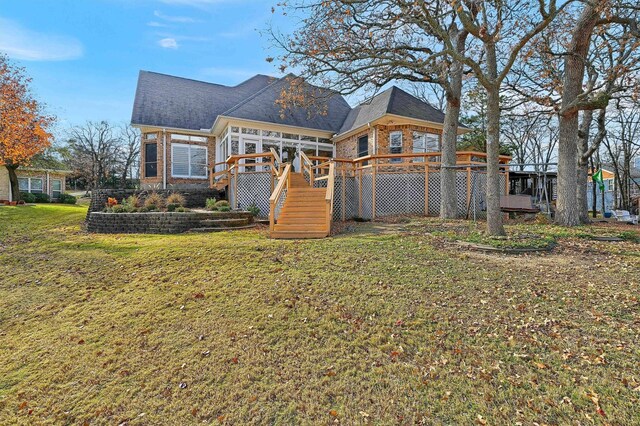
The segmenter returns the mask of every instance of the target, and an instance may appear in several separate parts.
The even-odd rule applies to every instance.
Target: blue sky
[[[142,69],[230,85],[236,84],[257,73],[277,75],[276,66],[266,62],[265,58],[274,54],[269,48],[269,39],[258,32],[267,29],[274,16],[270,10],[278,0],[0,0],[0,50],[25,68],[33,78],[32,86],[36,95],[59,120],[60,129],[92,120],[129,121],[138,73]]]

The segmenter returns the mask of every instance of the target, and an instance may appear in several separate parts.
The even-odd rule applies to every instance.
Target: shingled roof
[[[343,134],[367,124],[382,117],[386,114],[390,114],[437,123],[444,123],[444,113],[440,111],[423,101],[394,86],[371,98],[369,102],[360,105],[352,109],[340,129],[339,134]]]
[[[322,113],[315,113],[304,108],[289,108],[284,111],[276,102],[280,98],[282,90],[288,85],[290,76],[279,78],[257,75],[236,86],[226,86],[146,71],[140,71],[131,122],[136,125],[195,130],[210,130],[219,116],[258,121],[326,131],[336,134],[346,133],[382,117],[387,113],[441,124],[445,118],[443,113],[395,86],[377,95],[369,102],[352,109],[340,94],[304,83],[310,89],[323,95],[326,104]]]

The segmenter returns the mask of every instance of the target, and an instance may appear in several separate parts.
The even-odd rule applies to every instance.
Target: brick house
[[[17,168],[16,173],[18,178],[19,186],[21,192],[36,193],[44,193],[48,195],[52,201],[56,201],[66,189],[65,182],[65,177],[70,171],[35,168]],[[4,167],[0,167],[0,201],[11,201],[16,197],[12,197],[8,170]]]
[[[236,209],[258,208],[260,215],[269,217],[271,236],[275,238],[315,238],[329,235],[332,221],[354,218],[371,219],[387,215],[410,214],[437,215],[440,207],[440,155],[444,113],[395,86],[380,93],[369,101],[352,108],[340,94],[296,80],[291,76],[280,78],[257,75],[236,86],[231,87],[144,71],[139,76],[131,121],[142,133],[141,184],[143,188],[174,189],[209,186],[225,190],[232,207]],[[456,168],[456,197],[459,217],[483,216],[486,188],[486,154],[477,152],[458,152]],[[299,90],[292,98],[300,94],[307,100],[318,100],[315,111],[300,107],[283,107],[283,97],[292,86],[294,80]],[[507,156],[500,157],[505,192],[508,186]],[[468,131],[460,125],[459,133]]]
[[[259,74],[238,85],[231,87],[145,71],[140,71],[132,116],[132,124],[140,129],[142,134],[141,165],[141,185],[146,188],[188,188],[208,185],[209,170],[222,171],[222,164],[229,156],[265,152],[274,147],[284,161],[293,160],[295,170],[300,169],[298,156],[288,159],[293,152],[300,151],[312,156],[351,159],[368,155],[439,151],[444,113],[395,86],[379,94],[369,102],[352,108],[340,94],[327,92],[325,110],[315,113],[303,109],[283,111],[278,102],[282,92],[289,84],[289,77],[275,78]],[[314,90],[321,90],[309,85]]]

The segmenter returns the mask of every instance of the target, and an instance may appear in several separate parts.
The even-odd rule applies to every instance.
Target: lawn
[[[441,229],[466,228],[467,222],[441,223],[427,219],[396,225],[352,224],[334,238],[312,241],[271,241],[264,230],[173,236],[88,234],[80,228],[87,208],[75,206],[40,205],[36,207],[0,207],[0,424],[305,424],[600,424],[625,425],[640,424],[640,244],[634,241],[598,242],[584,237],[620,231],[609,227],[583,227],[573,230],[537,225],[512,225],[509,232],[538,233],[556,238],[558,246],[550,253],[520,256],[474,252],[453,243]]]

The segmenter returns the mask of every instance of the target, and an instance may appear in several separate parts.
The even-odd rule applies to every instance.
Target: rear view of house
[[[395,86],[353,109],[340,94],[308,84],[291,75],[280,78],[257,75],[236,86],[225,86],[150,72],[142,71],[139,76],[131,123],[142,131],[141,185],[146,188],[184,188],[214,186],[225,190],[234,208],[245,208],[252,203],[272,219],[272,231],[281,230],[280,235],[301,236],[304,230],[313,229],[310,235],[317,236],[328,232],[326,218],[374,217],[402,213],[432,214],[438,203],[439,184],[436,169],[429,178],[430,168],[438,168],[444,113]],[[472,182],[470,168],[461,177],[460,189],[461,211],[468,210],[472,190],[482,193]],[[286,96],[295,83],[299,91],[318,100],[313,107],[287,105]],[[469,163],[482,161],[483,153],[459,153],[459,158]],[[324,195],[306,190],[324,188]],[[293,194],[287,206],[287,193]]]

